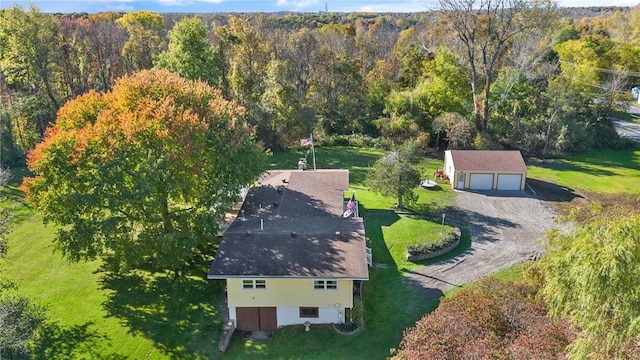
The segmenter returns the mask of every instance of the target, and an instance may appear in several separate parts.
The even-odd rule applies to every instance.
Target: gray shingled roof
[[[456,170],[468,171],[503,172],[526,172],[527,168],[520,151],[494,150],[451,150],[451,154]]]
[[[267,172],[255,187],[250,190],[242,206],[245,219],[237,218],[225,233],[209,273],[209,278],[249,277],[310,277],[367,279],[366,243],[362,218],[342,219],[344,192],[348,187],[348,170],[280,170]]]

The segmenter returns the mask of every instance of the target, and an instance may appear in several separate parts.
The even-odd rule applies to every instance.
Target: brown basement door
[[[276,307],[238,307],[236,309],[237,329],[245,331],[274,331],[277,327]]]

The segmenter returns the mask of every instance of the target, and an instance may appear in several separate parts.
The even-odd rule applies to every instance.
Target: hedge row
[[[419,243],[414,243],[407,245],[407,252],[411,255],[416,255],[427,254],[436,251],[445,247],[453,243],[459,239],[459,234],[453,231],[446,233],[443,238],[435,242]]]

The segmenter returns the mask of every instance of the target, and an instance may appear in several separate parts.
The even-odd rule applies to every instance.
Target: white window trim
[[[244,290],[265,290],[267,287],[266,280],[264,279],[242,279],[241,282],[241,288]],[[244,283],[250,281],[250,286],[249,288],[249,283]],[[247,286],[244,285],[246,284]]]
[[[338,288],[338,281],[336,280],[313,280],[312,286],[314,290],[337,290]],[[329,286],[331,282],[332,287],[329,287]]]

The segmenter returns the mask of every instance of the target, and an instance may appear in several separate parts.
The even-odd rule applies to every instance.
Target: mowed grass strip
[[[540,180],[551,182],[576,191],[587,191],[608,194],[619,193],[640,194],[640,150],[609,150],[605,151],[593,151],[580,156],[571,157],[564,159],[556,159],[528,165],[528,177]]]
[[[435,242],[439,240],[447,233],[455,229],[446,223],[443,227],[442,223],[432,218],[426,218],[421,216],[409,215],[396,215],[367,213],[367,221],[381,222],[382,234],[390,255],[395,266],[403,271],[411,271],[421,266],[422,262],[417,263],[406,260],[407,246],[414,243],[426,243]]]
[[[64,259],[59,252],[54,252],[53,243],[55,228],[51,226],[43,226],[39,215],[34,214],[22,221],[9,236],[9,249],[7,257],[0,262],[0,271],[3,277],[17,284],[17,293],[26,296],[45,308],[48,320],[52,326],[43,336],[42,348],[35,351],[48,358],[69,358],[100,354],[105,357],[112,355],[130,356],[134,358],[157,358],[160,353],[150,340],[136,334],[120,319],[109,317],[104,305],[109,298],[110,292],[102,289],[100,285],[99,262],[89,262],[71,263]],[[59,354],[57,349],[65,352]]]

